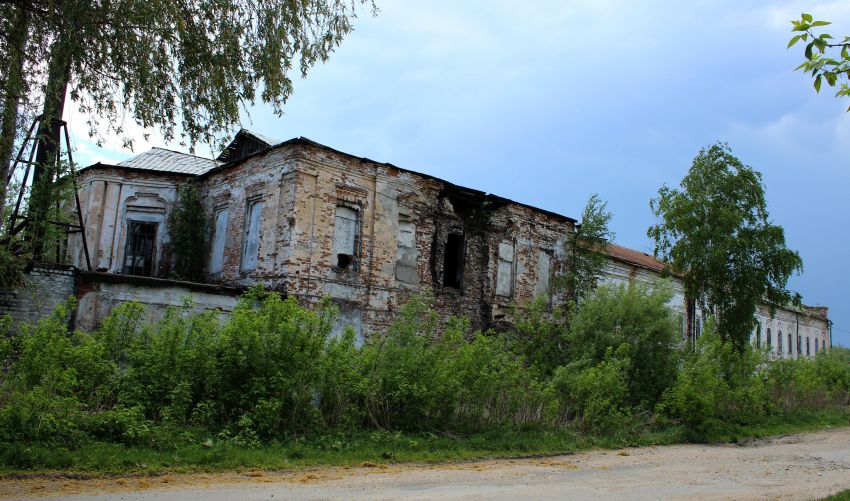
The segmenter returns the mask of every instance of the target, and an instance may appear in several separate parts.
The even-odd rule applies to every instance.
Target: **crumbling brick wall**
[[[228,209],[229,215],[222,271],[208,276],[211,281],[235,285],[259,283],[310,302],[326,296],[338,302],[348,322],[359,320],[365,333],[385,328],[392,319],[395,309],[414,292],[432,290],[441,315],[464,315],[482,329],[504,320],[508,303],[523,303],[548,290],[549,277],[561,268],[563,240],[572,228],[572,220],[392,166],[354,157],[309,143],[300,143],[251,157],[234,166],[209,173],[201,182],[211,219],[217,210]],[[252,200],[263,200],[257,267],[246,271],[241,266],[248,227],[248,202]],[[451,285],[445,284],[446,248],[450,234],[463,235],[462,283]],[[496,295],[499,244],[507,243],[515,250],[509,294]],[[355,231],[353,239],[340,242],[340,222],[346,222],[346,232]],[[350,261],[339,246],[353,245]],[[340,219],[342,213],[356,222]]]

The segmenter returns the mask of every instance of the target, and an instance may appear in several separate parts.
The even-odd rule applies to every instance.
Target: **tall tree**
[[[795,69],[811,74],[815,91],[819,92],[824,81],[831,87],[839,86],[836,97],[850,97],[850,36],[845,36],[841,42],[832,42],[833,38],[829,33],[816,34],[813,29],[831,24],[831,22],[814,20],[812,15],[803,12],[799,20],[792,20],[792,32],[798,33],[790,39],[787,48],[790,48],[801,41],[805,43],[804,53],[805,61]]]
[[[50,120],[61,118],[66,94],[90,117],[90,134],[99,141],[110,135],[124,136],[123,119],[127,118],[144,128],[159,128],[167,141],[176,137],[192,147],[200,142],[215,142],[240,122],[240,111],[260,98],[280,115],[293,87],[290,73],[295,67],[303,77],[314,64],[325,60],[351,29],[358,6],[366,5],[376,12],[371,0],[65,0],[37,3],[26,0],[8,0],[3,6],[14,6],[29,13],[25,54],[35,54],[42,59],[26,58],[26,65],[45,69],[31,72],[34,80],[26,89],[42,96],[45,121],[41,130],[35,186],[55,159],[58,129]],[[14,23],[4,18],[0,24],[12,28]],[[0,14],[11,17],[13,10],[4,8]]]
[[[607,203],[601,200],[598,194],[593,194],[589,199],[583,211],[580,225],[569,235],[566,243],[567,265],[566,272],[556,285],[566,290],[572,300],[577,303],[594,290],[607,262],[607,244],[614,239],[614,233],[608,228],[613,215],[607,210]]]
[[[761,174],[740,162],[726,144],[714,144],[700,151],[677,190],[664,186],[659,190],[659,196],[650,203],[653,213],[662,220],[648,229],[648,235],[655,240],[655,254],[669,263],[674,270],[684,274],[686,293],[716,313],[718,333],[741,349],[747,341],[755,325],[756,306],[763,301],[777,305],[800,299],[788,291],[785,285],[792,274],[802,270],[802,262],[798,253],[786,247],[783,227],[771,223],[767,209]]]

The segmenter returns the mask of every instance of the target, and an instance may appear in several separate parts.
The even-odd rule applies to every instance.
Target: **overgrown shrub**
[[[632,424],[647,425],[653,410],[699,434],[727,425],[754,423],[768,414],[850,404],[850,351],[838,347],[811,360],[769,360],[765,353],[748,348],[741,353],[720,340],[709,323],[694,352],[680,355],[673,322],[665,305],[671,296],[665,288],[602,288],[572,312],[569,330],[559,317],[549,315],[541,304],[531,306],[513,333],[473,332],[467,319],[440,319],[429,294],[413,295],[385,334],[372,334],[361,347],[350,328],[337,338],[331,335],[337,311],[328,300],[307,308],[260,287],[247,291],[227,320],[211,312],[197,313],[190,303],[168,310],[160,322],[145,324],[143,307],[131,303],[117,307],[94,334],[69,332],[70,301],[34,326],[20,326],[20,335],[0,337],[0,462],[26,465],[40,461],[19,444],[37,443],[61,450],[95,440],[166,450],[179,440],[197,444],[212,441],[248,448],[273,440],[302,440],[307,434],[329,436],[329,448],[341,447],[346,433],[369,429],[378,435],[404,431],[419,433],[474,433],[494,428],[534,426],[566,426],[604,435],[629,435]],[[9,319],[0,320],[0,332],[10,331]]]
[[[741,424],[753,423],[768,411],[767,391],[764,380],[765,355],[748,344],[740,351],[736,350],[731,341],[724,342],[716,332],[713,323],[709,320],[693,352],[687,354],[674,383],[664,394],[659,409],[665,415],[679,421],[698,433],[704,432],[722,422]]]
[[[836,347],[829,351],[821,351],[814,359],[802,358],[781,358],[770,363],[766,371],[766,379],[771,402],[777,410],[785,412],[800,410],[816,410],[831,406],[850,406],[850,349]]]
[[[628,388],[627,379],[631,363],[626,355],[629,351],[628,345],[624,344],[615,353],[611,348],[607,349],[602,361],[597,364],[583,367],[581,363],[573,364],[560,367],[556,370],[551,381],[550,391],[555,398],[549,403],[549,411],[558,422],[566,422],[575,420],[581,428],[592,431],[610,431],[619,427],[630,411],[628,404]]]
[[[681,341],[671,310],[667,306],[672,297],[671,289],[663,282],[650,289],[638,284],[627,286],[601,286],[581,304],[572,316],[567,339],[566,352],[570,363],[594,366],[609,360],[606,355],[613,350],[618,352],[625,350],[620,359],[630,361],[624,368],[627,372],[624,380],[627,387],[626,401],[631,405],[652,409],[675,379],[680,354],[679,345]]]
[[[541,387],[533,371],[524,370],[523,362],[507,350],[501,338],[470,334],[468,322],[454,318],[441,327],[430,295],[415,295],[399,312],[397,319],[384,336],[377,337],[365,346],[363,352],[366,370],[367,410],[370,423],[378,428],[412,430],[453,429],[508,424],[541,420]]]

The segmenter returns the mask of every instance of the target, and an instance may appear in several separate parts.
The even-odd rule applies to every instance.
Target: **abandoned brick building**
[[[562,267],[564,240],[572,230],[576,220],[388,164],[353,156],[302,138],[278,143],[243,129],[216,161],[156,148],[116,165],[96,164],[80,170],[80,196],[93,268],[101,272],[167,278],[172,264],[168,225],[181,183],[197,183],[212,225],[205,282],[240,288],[261,282],[270,288],[309,302],[327,296],[339,305],[342,320],[360,332],[379,330],[391,321],[394,309],[416,290],[432,289],[441,314],[466,315],[477,327],[487,327],[504,319],[509,302],[521,303],[549,292],[550,279]],[[84,264],[79,237],[70,245],[74,264]]]
[[[73,290],[78,299],[77,325],[91,329],[120,301],[137,300],[155,307],[178,303],[182,294],[191,293],[201,308],[232,309],[237,292],[257,282],[308,303],[329,296],[340,308],[338,328],[350,324],[361,336],[387,327],[395,309],[417,290],[432,289],[440,314],[467,316],[475,327],[484,328],[508,322],[508,307],[543,295],[554,304],[562,299],[549,288],[554,275],[563,272],[565,240],[575,227],[574,219],[388,164],[350,155],[301,137],[280,143],[243,129],[216,160],[155,148],[116,165],[94,164],[79,171],[80,196],[93,272],[81,273]],[[170,214],[178,201],[179,186],[193,182],[200,191],[210,226],[204,285],[168,280],[174,260],[169,233]],[[759,312],[759,329],[752,340],[780,346],[777,355],[812,353],[829,345],[831,338],[825,309],[782,309],[772,317],[764,306]],[[650,285],[659,279],[663,264],[643,253],[612,245],[606,279],[609,283],[644,282]],[[685,296],[680,277],[674,276],[672,308],[679,313],[683,338],[699,335],[702,313]],[[69,242],[72,264],[84,269],[82,241],[77,235]],[[787,352],[780,350],[787,334]]]

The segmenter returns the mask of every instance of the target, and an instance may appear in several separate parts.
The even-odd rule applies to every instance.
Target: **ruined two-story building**
[[[92,329],[117,303],[133,299],[155,307],[179,304],[184,294],[191,294],[202,308],[230,309],[241,289],[259,283],[308,303],[328,296],[340,307],[339,329],[350,324],[361,337],[385,328],[393,318],[395,309],[416,291],[431,289],[441,315],[465,315],[476,328],[498,327],[506,323],[510,304],[522,305],[540,295],[555,304],[563,299],[550,286],[555,275],[564,272],[566,238],[576,228],[574,219],[406,169],[344,153],[301,137],[280,143],[243,129],[216,160],[156,148],[115,165],[95,164],[81,170],[78,183],[89,251],[95,273],[83,273],[76,287],[78,326]],[[832,344],[827,309],[782,307],[772,310],[762,305],[752,342],[769,346],[776,356],[812,355]],[[174,261],[169,227],[182,185],[197,186],[209,224],[204,284],[169,281]],[[674,287],[670,307],[677,313],[683,338],[698,338],[707,312],[686,296],[681,276],[667,274],[663,263],[646,254],[611,243],[605,281],[609,283],[641,283],[651,286],[664,276]],[[82,239],[78,235],[69,246],[73,263],[83,269]]]
[[[563,266],[564,241],[574,228],[574,219],[388,164],[350,155],[302,138],[278,143],[243,129],[219,158],[212,160],[156,148],[116,165],[95,164],[81,170],[79,180],[81,202],[92,266],[99,272],[168,279],[173,261],[169,231],[170,218],[182,184],[192,183],[199,189],[210,224],[205,283],[240,288],[258,283],[308,302],[329,296],[340,308],[340,325],[349,324],[362,333],[380,330],[392,320],[394,310],[415,291],[432,290],[441,315],[466,315],[476,327],[485,328],[503,322],[509,303],[523,303],[539,295],[550,296],[550,280]],[[79,298],[83,323],[93,324],[107,312],[110,305],[89,304],[103,299],[96,295]],[[70,245],[73,263],[84,266],[81,239],[77,236]]]

